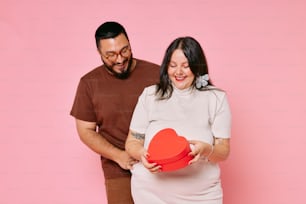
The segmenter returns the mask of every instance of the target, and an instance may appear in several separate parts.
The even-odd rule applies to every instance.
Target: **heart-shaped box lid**
[[[178,136],[175,130],[171,128],[167,128],[161,130],[155,134],[150,143],[148,149],[149,156],[148,161],[151,162],[155,162],[159,164],[164,164],[174,162],[183,158],[186,157],[191,150],[188,141],[182,136]]]

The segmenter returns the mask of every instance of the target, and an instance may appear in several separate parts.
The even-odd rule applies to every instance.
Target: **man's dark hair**
[[[99,47],[100,43],[99,43],[101,39],[105,39],[114,38],[121,34],[124,34],[128,41],[128,36],[126,32],[124,27],[120,24],[116,22],[110,21],[108,22],[106,22],[99,26],[96,31],[95,34],[96,45],[99,50]]]

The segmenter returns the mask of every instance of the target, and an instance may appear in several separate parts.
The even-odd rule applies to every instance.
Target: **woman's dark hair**
[[[116,22],[109,21],[104,23],[98,27],[95,33],[95,39],[97,48],[99,49],[99,43],[101,39],[105,39],[114,38],[123,33],[129,42],[128,36],[126,32],[124,27],[120,24]]]
[[[160,81],[157,85],[156,94],[160,100],[170,98],[173,92],[173,88],[170,80],[167,73],[169,64],[173,53],[176,49],[181,49],[188,61],[189,66],[196,79],[196,77],[208,74],[208,68],[206,58],[204,54],[203,50],[200,44],[193,38],[188,36],[186,37],[180,37],[174,40],[169,46],[166,51],[161,65],[160,74]],[[195,79],[192,84],[192,86],[197,89],[195,85]],[[212,85],[211,81],[209,80],[207,85]],[[201,88],[198,90],[203,90],[206,88]]]

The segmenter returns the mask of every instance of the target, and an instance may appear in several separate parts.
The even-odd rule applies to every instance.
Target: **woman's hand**
[[[146,168],[152,173],[157,173],[161,171],[161,166],[156,163],[150,163],[147,158],[149,157],[149,153],[145,151],[142,155],[141,157],[141,161],[145,168]]]
[[[193,159],[189,161],[189,165],[198,161],[201,157],[202,156],[206,157],[210,155],[213,150],[213,146],[211,144],[196,140],[190,140],[189,143],[193,145],[192,151],[189,154],[189,155],[194,157]]]

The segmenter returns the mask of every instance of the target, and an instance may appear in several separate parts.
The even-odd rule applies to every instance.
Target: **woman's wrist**
[[[142,155],[143,156],[146,157],[146,151],[144,147],[141,147],[138,152],[137,155],[137,160],[141,160]]]
[[[210,145],[210,151],[209,152],[205,157],[206,160],[209,161],[209,159],[213,153],[214,151],[214,145]]]

